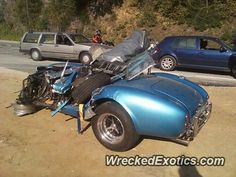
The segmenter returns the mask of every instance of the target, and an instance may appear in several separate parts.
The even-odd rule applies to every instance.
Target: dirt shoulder
[[[116,177],[121,176],[141,176],[152,177],[156,176],[161,177],[183,177],[192,175],[198,177],[202,176],[207,177],[231,177],[235,176],[236,171],[235,167],[236,163],[235,159],[236,155],[236,113],[235,104],[236,88],[206,87],[213,103],[213,112],[211,118],[203,128],[195,140],[187,147],[176,144],[172,142],[149,139],[145,139],[135,148],[127,152],[121,153],[112,152],[104,148],[95,138],[90,127],[83,135],[78,135],[76,131],[76,121],[67,116],[60,114],[56,115],[54,119],[50,117],[50,111],[44,110],[37,113],[20,118],[16,117],[13,113],[13,108],[5,108],[13,103],[17,95],[16,91],[20,90],[22,79],[28,74],[0,68],[0,177],[52,177],[56,176],[67,177],[84,177],[101,176],[105,177],[110,176]],[[221,167],[176,167],[144,167],[140,166],[134,167],[109,167],[105,166],[105,155],[111,155],[116,154],[122,156],[133,156],[137,155],[144,156],[160,155],[169,156],[180,156],[180,155],[201,157],[216,156],[222,156],[226,158],[225,166]]]

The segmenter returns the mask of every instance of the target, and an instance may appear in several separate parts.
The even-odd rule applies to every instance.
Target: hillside
[[[74,0],[59,0],[55,1],[49,0],[7,0],[0,0],[0,39],[19,39],[23,32],[31,30],[36,31],[66,31],[83,33],[90,38],[96,29],[101,29],[104,39],[117,43],[127,36],[133,30],[137,28],[145,29],[149,32],[150,38],[154,41],[159,41],[169,35],[197,35],[199,34],[216,36],[230,42],[236,34],[236,2],[232,0],[223,1],[219,0],[210,1],[206,0],[168,0],[164,1],[158,0],[100,0],[90,1],[82,0],[78,1]]]

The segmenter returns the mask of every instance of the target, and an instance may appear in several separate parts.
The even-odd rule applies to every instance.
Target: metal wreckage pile
[[[89,101],[91,99],[92,93],[96,89],[111,83],[120,78],[125,76],[124,72],[129,63],[129,59],[134,56],[148,49],[149,45],[149,41],[145,32],[137,30],[133,32],[131,36],[110,50],[103,53],[95,53],[103,49],[91,48],[92,56],[99,56],[89,65],[82,65],[78,63],[69,63],[67,60],[66,64],[58,63],[47,66],[41,66],[37,67],[37,71],[23,80],[23,87],[14,105],[14,111],[17,116],[22,116],[34,113],[44,108],[52,110],[52,116],[59,112],[67,114],[78,119],[78,131],[81,132],[80,113],[79,105],[86,105]],[[87,112],[89,115],[89,110]]]

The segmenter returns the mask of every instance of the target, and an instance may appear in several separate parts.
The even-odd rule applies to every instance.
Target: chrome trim
[[[190,126],[184,133],[180,135],[178,139],[184,140],[186,141],[190,141],[194,139],[197,135],[201,129],[203,127],[210,117],[212,109],[212,103],[208,101],[207,103],[202,106],[199,106],[199,107],[196,112],[193,118],[192,122]]]

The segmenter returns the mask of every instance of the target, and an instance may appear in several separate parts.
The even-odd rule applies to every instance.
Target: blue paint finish
[[[79,107],[74,105],[73,105],[69,104],[71,105],[66,105],[61,109],[61,113],[62,111],[63,113],[71,116],[75,118],[79,118]]]
[[[155,77],[151,77],[149,78],[137,79],[129,81],[125,80],[119,81],[112,85],[107,86],[103,88],[99,91],[95,92],[93,96],[93,103],[97,101],[106,99],[113,100],[121,105],[129,114],[134,123],[135,128],[139,134],[155,136],[159,136],[169,138],[175,138],[185,131],[185,116],[189,114],[187,107],[181,101],[174,98],[175,91],[172,96],[161,92],[156,91],[151,87],[160,81]],[[189,86],[184,89],[189,89]],[[187,97],[188,95],[182,95]]]
[[[168,138],[176,138],[185,131],[186,116],[190,116],[190,120],[192,123],[193,118],[200,103],[205,104],[208,99],[208,95],[206,91],[198,85],[177,76],[171,74],[155,73],[153,75],[147,76],[140,76],[130,81],[126,80],[120,80],[111,85],[106,86],[99,90],[94,91],[91,104],[98,102],[101,100],[112,100],[118,103],[127,111],[131,118],[138,133],[144,135],[158,136]]]
[[[61,103],[59,102],[60,105],[58,106],[56,110],[52,111],[51,114],[52,117],[56,115],[56,113],[60,112],[63,107],[67,104],[69,100],[66,101]]]
[[[197,84],[186,79],[182,77],[177,76],[177,75],[166,73],[151,73],[154,75],[158,77],[167,78],[174,80],[180,83],[182,83],[191,87],[197,91],[199,91],[197,92],[201,95],[204,102],[204,103],[208,100],[209,96],[207,92],[205,91],[207,90],[205,90]]]
[[[63,80],[57,83],[53,84],[53,90],[58,93],[60,94],[64,94],[66,92],[71,88],[71,85],[75,78],[77,73],[74,70],[70,75],[64,78],[61,79]]]
[[[61,110],[61,112],[67,115],[69,115],[77,119],[77,130],[79,134],[81,130],[81,124],[79,111],[79,107],[77,105],[73,105],[69,104],[71,105],[65,105]]]
[[[176,104],[175,102],[164,95],[155,95],[151,93],[145,92],[144,91],[132,88],[119,86],[107,86],[97,95],[93,96],[94,102],[104,98],[111,99],[115,101],[121,105],[129,114],[134,123],[136,129],[139,134],[156,136],[169,137],[176,137],[185,130],[184,123],[185,125],[185,116],[188,112],[184,106]]]

